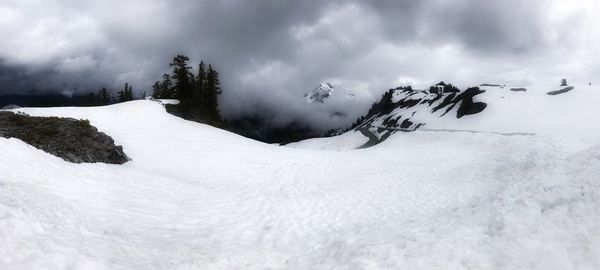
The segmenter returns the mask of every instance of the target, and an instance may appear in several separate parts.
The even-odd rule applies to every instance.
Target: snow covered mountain
[[[513,116],[514,112],[520,112],[524,115],[528,115],[535,108],[539,108],[540,104],[552,104],[557,107],[544,107],[544,111],[536,112],[540,115],[559,114],[556,108],[565,107],[561,102],[571,105],[568,101],[574,95],[581,95],[581,92],[588,92],[592,88],[588,86],[580,86],[581,90],[577,93],[575,85],[555,88],[538,88],[508,87],[504,85],[484,84],[478,87],[469,88],[463,91],[449,85],[445,89],[438,84],[427,90],[416,90],[409,87],[400,87],[387,91],[378,102],[373,105],[367,114],[359,118],[350,128],[354,131],[359,131],[371,140],[364,146],[371,146],[384,140],[397,132],[428,131],[443,129],[464,129],[481,130],[481,126],[471,126],[472,119],[485,119],[495,116],[493,123],[504,123],[507,119],[511,119],[513,125],[498,126],[495,130],[490,128],[490,132],[520,132],[514,129],[520,122],[521,115]],[[521,131],[531,130],[530,125],[522,125]],[[503,114],[495,115],[499,110],[503,110]],[[564,117],[564,115],[556,115],[555,117]],[[507,109],[503,106],[512,106]],[[575,118],[579,116],[571,116]]]
[[[324,82],[305,95],[306,103],[312,104],[313,103],[324,103],[332,99],[351,99],[355,97],[355,94],[348,88],[340,84],[336,85],[328,82]]]
[[[401,110],[414,115],[410,122],[426,124],[414,132],[399,132],[374,147],[355,150],[369,139],[356,130],[336,137],[309,140],[285,147],[265,144],[205,125],[186,121],[166,113],[162,105],[151,101],[137,101],[102,107],[76,108],[24,108],[16,110],[35,116],[56,116],[85,119],[125,148],[131,160],[123,165],[93,164],[72,164],[34,148],[17,139],[0,139],[0,269],[384,269],[600,269],[600,123],[600,91],[596,88],[575,86],[574,91],[554,96],[545,94],[552,89],[532,88],[519,92],[496,88],[483,88],[487,92],[472,96],[474,101],[488,104],[481,112],[457,117],[462,101],[427,114],[444,102],[439,100],[415,112],[417,106],[391,109],[403,116],[396,122],[401,124],[407,116]],[[392,101],[409,104],[420,95],[397,90]]]
[[[369,127],[379,137],[388,136],[397,131],[413,131],[428,124],[432,119],[446,117],[451,117],[459,119],[465,116],[480,113],[487,107],[486,103],[473,101],[476,96],[486,92],[477,88],[470,88],[462,92],[450,91],[445,92],[440,90],[439,92],[420,90],[414,90],[410,87],[400,87],[386,92],[378,103],[374,104],[367,114],[359,119],[355,126],[360,129]]]

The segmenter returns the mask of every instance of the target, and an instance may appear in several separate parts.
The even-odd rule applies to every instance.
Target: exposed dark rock
[[[562,79],[561,81],[561,85],[559,86],[564,87],[568,86],[567,80],[566,79]]]
[[[444,116],[450,112],[456,105],[456,103],[452,104],[451,104],[442,115],[443,116]]]
[[[123,151],[122,146],[116,146],[112,138],[91,126],[88,120],[78,120],[70,118],[46,117],[33,117],[23,114],[15,114],[11,112],[0,112],[0,137],[11,138],[17,138],[39,149],[73,163],[94,163],[123,164],[129,160]]]
[[[382,123],[383,126],[397,126],[399,121],[400,121],[402,117],[398,117],[390,116],[388,117],[386,117]]]
[[[376,145],[381,142],[380,141],[379,138],[370,131],[368,129],[366,126],[359,129],[358,129],[363,135],[369,139],[366,143],[359,147],[357,148],[361,149],[368,148]]]
[[[559,90],[553,91],[548,92],[547,95],[557,95],[566,93],[572,91],[576,87],[570,86]]]
[[[509,90],[516,92],[524,92],[528,90],[525,88],[512,88]]]
[[[394,108],[409,108],[413,107],[417,105],[422,101],[420,100],[415,99],[413,100],[404,100],[403,102],[399,103],[398,102],[398,106]],[[390,109],[387,113],[391,112],[391,110]]]
[[[460,118],[466,115],[471,115],[476,114],[481,112],[487,108],[487,104],[482,102],[475,102],[477,103],[472,103],[469,107],[465,107],[465,109],[462,109],[462,105],[457,112],[457,118]]]
[[[456,87],[450,84],[449,84],[445,86],[443,90],[443,93],[459,93],[460,91],[461,90]]]
[[[414,123],[409,120],[410,119],[406,119],[401,123],[400,128],[405,129],[407,129],[411,127]]]
[[[437,106],[432,109],[432,112],[436,112],[441,109],[448,106],[448,105],[453,104],[456,96],[455,92],[445,97],[443,101]]]
[[[471,115],[479,113],[483,111],[487,108],[487,104],[483,102],[477,102],[474,100],[476,96],[485,92],[477,87],[470,88],[462,92],[453,92],[453,90],[441,93],[433,93],[429,91],[414,90],[407,87],[399,87],[387,91],[378,102],[374,103],[369,111],[366,115],[362,116],[351,126],[349,130],[359,130],[363,135],[371,137],[365,134],[372,133],[377,134],[378,140],[371,139],[364,147],[379,143],[384,136],[389,136],[396,132],[412,132],[428,124],[422,121],[427,118],[415,117],[418,111],[423,114],[436,114],[440,117],[453,117],[451,116],[446,116],[456,108],[456,117],[461,118],[467,115]],[[439,89],[443,87],[453,89],[452,85],[441,82],[437,86],[433,86],[431,89]]]
[[[436,96],[432,99],[427,101],[427,102],[429,105],[430,106],[431,106],[436,102],[444,96],[442,95],[438,95]],[[428,99],[424,99],[424,101],[426,100]]]
[[[487,104],[482,102],[474,102],[473,97],[480,94],[485,92],[484,90],[480,90],[477,86],[466,90],[457,96],[455,103],[459,100],[462,101],[457,111],[457,118],[461,118],[466,115],[470,115],[479,113],[483,111],[487,106]]]

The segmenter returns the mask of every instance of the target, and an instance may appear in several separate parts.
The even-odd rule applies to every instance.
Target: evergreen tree
[[[98,101],[95,94],[92,92],[82,97],[80,102],[75,102],[80,104],[77,105],[86,106],[96,106],[98,102]]]
[[[125,85],[124,89],[119,91],[118,94],[118,98],[119,102],[124,102],[133,100],[133,90],[132,86],[129,85],[129,83],[125,83]]]
[[[186,100],[192,96],[192,75],[190,72],[191,67],[189,67],[187,62],[190,60],[187,56],[181,55],[177,55],[170,64],[170,67],[173,67],[172,77],[175,81],[174,86],[175,93],[175,97],[182,101]]]
[[[194,96],[194,105],[198,107],[198,109],[202,111],[206,111],[207,106],[206,99],[207,101],[206,80],[206,72],[205,65],[203,61],[201,61],[200,65],[199,63],[198,74],[196,80],[196,84]]]
[[[153,92],[152,97],[155,99],[160,99],[164,98],[165,93],[162,91],[161,82],[159,81],[157,81],[153,84],[152,89]]]
[[[129,88],[127,92],[127,100],[130,101],[134,100],[133,92],[133,88],[132,85],[129,85]]]
[[[206,82],[206,94],[207,99],[206,102],[207,106],[208,116],[215,120],[219,120],[218,100],[218,96],[222,93],[220,85],[219,76],[218,72],[212,68],[212,65],[209,65]]]
[[[204,87],[206,83],[206,70],[205,65],[203,61],[201,61],[199,65],[197,80],[197,88],[200,89],[204,89]]]
[[[99,92],[98,96],[99,96],[100,105],[106,105],[110,104],[110,96],[107,89],[106,88],[102,88]]]
[[[168,99],[172,99],[176,98],[176,94],[171,77],[170,75],[165,73],[164,75],[163,73],[163,80],[161,84],[161,89],[163,93],[164,96],[161,98]]]
[[[180,101],[178,105],[170,105],[166,107],[168,111],[185,119],[207,123],[223,127],[226,123],[222,120],[218,109],[219,105],[219,101],[218,97],[222,92],[219,77],[219,73],[210,65],[207,66],[202,60],[198,67],[197,75],[193,74],[188,64],[189,58],[183,55],[176,55],[169,65],[172,69],[172,74],[163,74],[163,79],[154,83],[152,87],[153,93],[153,97],[159,99],[177,99]]]
[[[153,98],[158,99],[171,99],[175,98],[174,95],[173,90],[173,86],[171,78],[172,77],[168,74],[163,74],[163,79],[164,80],[155,82],[153,86],[152,85],[153,95],[152,93]]]
[[[117,93],[118,98],[118,102],[125,102],[126,98],[125,94],[125,90],[119,90]],[[128,86],[128,84],[126,84],[126,89]]]

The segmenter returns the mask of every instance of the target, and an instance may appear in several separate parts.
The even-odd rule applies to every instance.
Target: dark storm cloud
[[[277,112],[277,122],[286,123],[295,118],[303,118],[322,126],[345,123],[343,119],[330,119],[327,110],[305,106],[302,95],[323,81],[338,81],[352,88],[360,101],[353,104],[359,114],[383,91],[404,82],[423,87],[440,80],[449,80],[463,86],[494,80],[506,83],[526,84],[561,76],[570,76],[583,80],[597,75],[598,65],[588,59],[597,55],[597,30],[594,12],[598,5],[592,0],[581,0],[567,5],[562,1],[476,0],[429,0],[305,1],[243,0],[199,1],[136,0],[126,1],[12,1],[0,0],[0,33],[4,38],[0,43],[0,92],[47,91],[85,91],[107,86],[114,89],[126,82],[132,82],[140,92],[147,89],[163,72],[167,72],[169,59],[179,52],[190,56],[196,65],[201,58],[215,65],[221,73],[225,91],[221,108],[228,116],[254,112],[258,107]],[[560,67],[544,71],[556,58],[561,59]]]
[[[488,53],[488,52],[505,53],[525,52],[540,48],[546,42],[544,36],[545,16],[550,15],[547,11],[547,2],[536,0],[527,1],[513,0],[503,1],[458,1],[454,3],[446,2],[432,10],[435,17],[443,19],[436,22],[436,26],[444,32],[447,39],[449,35],[456,35],[460,42],[471,48]]]

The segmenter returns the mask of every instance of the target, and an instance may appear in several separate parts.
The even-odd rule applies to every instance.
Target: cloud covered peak
[[[152,83],[169,70],[168,63],[173,56],[180,53],[188,56],[197,63],[202,59],[214,64],[221,74],[224,91],[221,103],[223,113],[229,117],[253,112],[258,107],[278,112],[281,123],[300,116],[321,124],[323,116],[307,108],[302,96],[321,82],[337,77],[356,93],[362,104],[354,109],[363,110],[385,90],[407,82],[416,87],[424,88],[440,80],[456,82],[460,87],[476,85],[486,81],[495,81],[524,86],[555,81],[565,77],[573,81],[596,81],[600,76],[600,64],[593,60],[600,56],[599,5],[595,0],[559,1],[478,0],[370,1],[244,1],[240,0],[200,1],[133,0],[129,1],[103,0],[78,1],[58,0],[54,1],[0,1],[0,93],[20,93],[40,91],[74,92],[95,90],[101,87],[115,88],[129,81],[140,91],[149,90]]]

